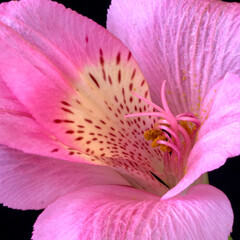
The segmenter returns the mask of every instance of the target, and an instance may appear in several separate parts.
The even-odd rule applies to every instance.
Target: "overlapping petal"
[[[233,216],[230,204],[227,198],[222,192],[211,186],[207,185],[199,185],[191,188],[185,196],[180,196],[167,200],[162,200],[158,197],[142,191],[127,187],[113,186],[100,186],[92,187],[71,193],[59,199],[44,210],[37,220],[34,227],[33,240],[68,240],[88,239],[97,240],[102,239],[106,240],[115,239],[138,240],[145,240],[149,239],[156,240],[160,239],[183,240],[200,240],[204,239],[221,240],[226,240],[231,231]]]
[[[2,82],[0,78],[0,144],[3,144],[11,148],[18,149],[26,153],[37,154],[41,156],[45,156],[58,158],[71,161],[85,161],[85,159],[75,156],[69,155],[69,148],[65,145],[61,143],[51,134],[47,131],[38,123],[24,106],[19,101],[13,94],[3,81]]]
[[[154,0],[150,1],[146,0],[113,0],[108,13],[108,17],[107,28],[116,36],[123,41],[133,54],[139,65],[150,86],[151,95],[154,102],[161,105],[159,96],[162,81],[167,79],[168,101],[172,109],[175,113],[188,112],[198,113],[201,105],[205,96],[212,86],[228,72],[240,74],[240,5],[237,3],[229,3],[217,0]]]
[[[155,120],[150,117],[133,119],[124,119],[124,115],[138,111],[152,111],[152,107],[132,95],[132,90],[149,99],[148,86],[129,50],[118,40],[103,28],[90,20],[56,3],[46,0],[22,0],[22,1],[2,4],[0,8],[0,66],[0,73],[3,80],[14,95],[20,101],[35,120],[53,137],[62,144],[68,155],[68,159],[72,157],[75,162],[78,156],[80,161],[85,160],[92,164],[107,165],[115,168],[122,172],[133,176],[143,184],[143,179],[153,189],[159,189],[162,194],[168,189],[162,185],[152,176],[151,172],[164,179],[163,170],[162,154],[159,150],[150,148],[143,136],[143,132],[153,126]],[[55,159],[57,151],[52,151],[59,148],[52,148],[49,155]]]
[[[107,167],[96,166],[59,160],[47,157],[42,157],[38,155],[26,154],[20,151],[11,149],[0,144],[0,203],[12,208],[25,210],[28,209],[40,209],[45,208],[59,197],[60,197],[70,192],[75,191],[87,186],[103,184],[129,185],[118,173]]]
[[[164,199],[173,196],[184,190],[194,181],[204,173],[218,168],[224,164],[227,158],[236,156],[240,154],[240,90],[240,77],[234,74],[226,74],[226,76],[220,81],[215,84],[204,100],[201,110],[201,118],[203,123],[198,134],[195,144],[189,156],[186,168],[185,170],[186,174],[176,187],[165,194]]]

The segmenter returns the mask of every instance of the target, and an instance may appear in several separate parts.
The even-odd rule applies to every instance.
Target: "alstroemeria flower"
[[[108,16],[108,29],[122,40],[125,45],[105,29],[88,19],[57,3],[46,0],[23,0],[0,4],[0,197],[0,201],[6,206],[18,209],[45,209],[36,222],[33,235],[33,240],[122,239],[131,240],[158,239],[197,240],[207,239],[226,240],[231,231],[233,216],[229,201],[221,191],[207,184],[189,186],[196,181],[203,184],[202,174],[223,165],[227,158],[240,154],[240,77],[240,52],[240,27],[239,23],[240,9],[239,4],[229,4],[213,0],[129,0],[113,1]]]

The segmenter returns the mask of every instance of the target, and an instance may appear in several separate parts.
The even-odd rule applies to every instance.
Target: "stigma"
[[[151,141],[151,148],[159,148],[162,153],[165,154],[170,155],[179,162],[183,157],[184,155],[189,154],[192,147],[192,139],[194,139],[197,132],[201,124],[197,117],[193,114],[188,112],[179,114],[175,116],[170,110],[166,98],[165,91],[166,81],[163,81],[161,88],[161,96],[162,108],[153,103],[149,100],[142,97],[135,93],[133,93],[134,95],[148,104],[154,108],[154,112],[145,112],[130,114],[125,116],[126,118],[133,117],[148,116],[152,116],[157,118],[156,124],[152,128],[145,131],[143,135],[146,141]]]

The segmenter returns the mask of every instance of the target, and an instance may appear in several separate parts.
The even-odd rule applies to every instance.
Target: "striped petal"
[[[152,107],[132,95],[133,91],[144,97],[149,99],[149,93],[147,84],[130,52],[123,44],[104,29],[88,19],[56,3],[46,0],[22,0],[22,1],[1,4],[0,11],[0,63],[1,67],[0,73],[3,80],[11,91],[38,123],[43,128],[58,141],[63,145],[64,149],[68,151],[68,155],[93,164],[107,165],[119,170],[124,174],[129,174],[136,179],[145,179],[145,188],[152,188],[152,191],[166,192],[167,188],[161,184],[152,176],[151,172],[164,178],[162,156],[161,151],[151,148],[142,135],[145,130],[153,127],[154,121],[151,117],[133,119],[125,119],[124,115],[138,111],[152,111]],[[55,157],[56,151],[52,151],[51,157]],[[133,183],[138,187],[138,183]]]
[[[220,240],[226,240],[230,233],[233,222],[233,216],[230,204],[226,196],[220,190],[208,185],[198,185],[189,190],[186,195],[163,201],[156,196],[145,192],[127,187],[115,186],[99,186],[74,192],[67,195],[59,199],[48,207],[44,211],[39,217],[34,225],[33,240],[63,240],[67,239],[71,240],[86,239],[97,240],[102,239],[106,240],[115,239],[138,240],[146,240],[150,239],[155,240],[161,239],[182,240],[190,240],[194,239],[199,240],[205,239]]]
[[[70,192],[78,190],[84,187],[102,184],[106,184],[129,185],[117,172],[107,167],[95,166],[87,164],[76,163],[47,157],[42,157],[38,155],[30,154],[26,154],[21,151],[11,149],[0,144],[0,203],[12,208],[25,210],[28,209],[41,209],[46,207],[60,197]]]
[[[150,1],[146,0],[113,0],[108,13],[107,29],[124,42],[131,51],[136,59],[150,87],[151,95],[154,102],[161,105],[159,95],[162,81],[167,79],[168,101],[175,114],[186,112],[199,113],[200,107],[206,94],[216,82],[224,77],[227,72],[240,74],[240,5],[237,3],[229,3],[217,0],[154,0]]]
[[[184,176],[180,182],[175,187],[165,194],[163,198],[168,198],[176,195],[185,189],[204,173],[211,171],[225,164],[227,158],[233,157],[240,154],[240,91],[239,93],[240,85],[240,77],[234,74],[227,74],[224,78],[215,84],[211,90],[207,95],[201,108],[201,118],[203,123],[200,129],[194,146],[190,153],[186,167]]]

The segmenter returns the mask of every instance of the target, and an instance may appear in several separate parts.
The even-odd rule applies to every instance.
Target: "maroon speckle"
[[[63,120],[63,122],[68,123],[74,123],[74,121],[70,120]]]
[[[118,101],[118,99],[115,95],[114,98],[117,103]]]
[[[87,141],[86,144],[90,144],[91,142],[92,141]]]
[[[119,64],[121,59],[121,56],[120,51],[117,55],[116,62],[117,66]]]
[[[86,43],[88,43],[89,40],[87,35],[85,38]]]
[[[129,86],[129,90],[132,91],[133,87],[133,83],[130,83]]]
[[[130,102],[134,101],[133,100],[132,95],[129,99]]]
[[[103,79],[106,81],[106,74],[104,68],[102,68]]]
[[[109,83],[112,85],[112,80],[110,76],[108,76]]]
[[[142,86],[143,86],[145,82],[145,79],[144,78],[142,82],[141,85]]]
[[[106,122],[102,120],[99,121],[104,124],[105,126],[106,124]]]
[[[54,123],[61,123],[62,121],[63,120],[56,119],[55,118]]]
[[[132,55],[130,51],[129,51],[127,60],[129,61]]]
[[[68,130],[67,129],[66,134],[73,134],[75,132],[72,130]]]
[[[71,110],[63,107],[61,109],[66,112],[73,114],[74,114]]]
[[[147,91],[146,90],[144,97],[145,95],[145,99],[147,97],[149,92]]]
[[[92,124],[92,120],[88,119],[84,119],[85,121],[91,124]]]
[[[81,102],[80,101],[76,99],[76,101],[80,106],[81,104]]]
[[[134,69],[132,75],[131,76],[131,80],[133,80],[136,73],[136,69]]]
[[[57,149],[54,149],[51,151],[52,153],[57,152],[60,150],[56,148]]]
[[[74,152],[71,151],[70,153],[69,151],[69,155],[74,155]]]
[[[95,124],[95,128],[100,129],[101,129],[101,127],[96,125]]]
[[[103,53],[102,49],[99,49],[100,57],[100,62],[103,67],[104,63]]]
[[[64,101],[61,101],[62,104],[68,106],[72,106],[70,104]]]
[[[74,140],[79,141],[83,139],[83,137],[79,137]]]
[[[83,125],[77,125],[77,127],[81,128],[85,128],[84,127]]]
[[[89,74],[89,75],[92,80],[98,88],[100,88],[99,84],[95,77],[90,73]]]
[[[119,69],[118,74],[118,83],[122,82],[121,81],[121,71]]]
[[[77,131],[77,133],[84,133],[84,131]]]

